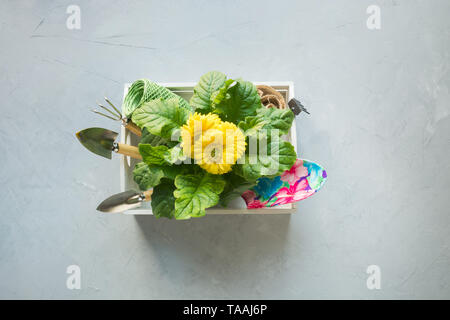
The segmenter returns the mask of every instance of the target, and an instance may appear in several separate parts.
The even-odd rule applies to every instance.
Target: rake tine
[[[94,109],[92,110],[91,111],[95,113],[103,116],[113,120],[116,121],[119,119],[115,118],[114,118],[110,116],[100,112]]]
[[[116,112],[117,112],[120,118],[122,118],[122,114],[121,113],[107,97],[104,97],[105,101],[111,106],[113,107]]]
[[[119,118],[118,115],[106,107],[97,102],[97,105],[103,109],[105,110],[116,118],[115,120],[120,120],[120,116]]]

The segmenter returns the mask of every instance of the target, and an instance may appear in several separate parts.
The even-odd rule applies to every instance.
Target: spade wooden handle
[[[141,137],[142,136],[142,132],[140,128],[135,124],[131,121],[129,121],[129,122],[125,124],[125,128],[127,129],[137,136]]]
[[[149,190],[148,190],[144,192],[143,192],[145,196],[145,199],[142,201],[146,202],[151,200],[151,196],[153,192],[153,189]]]
[[[135,159],[142,160],[142,156],[140,155],[139,150],[137,147],[128,145],[128,144],[117,143],[118,147],[118,151],[116,152],[127,156],[129,156]]]

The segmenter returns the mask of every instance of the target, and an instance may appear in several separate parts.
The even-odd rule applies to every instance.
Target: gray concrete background
[[[450,73],[450,2],[446,0],[292,1],[0,1],[0,90],[1,102],[0,135],[3,154],[0,158],[0,298],[96,299],[101,298],[201,299],[244,298],[359,298],[363,299],[450,298],[450,170]],[[87,152],[75,139],[75,131],[94,125],[118,130],[118,124],[91,114],[88,110],[105,95],[119,103],[124,83],[143,77],[162,82],[195,81],[204,73],[215,69],[250,81],[293,80],[297,95],[312,113],[297,119],[300,155],[324,165],[330,178],[322,191],[301,203],[297,214],[290,216],[213,216],[187,221],[170,221],[144,217],[100,214],[94,210],[100,201],[119,190],[119,158],[109,161]],[[81,30],[66,29],[66,7],[72,3],[81,6]],[[81,266],[81,290],[66,289],[66,267],[73,264]],[[381,268],[381,290],[366,289],[366,268],[374,263]],[[373,3],[381,7],[381,30],[368,30],[366,8]]]

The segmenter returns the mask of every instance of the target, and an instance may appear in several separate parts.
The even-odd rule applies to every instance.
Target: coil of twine
[[[257,85],[257,90],[259,95],[261,99],[261,103],[266,107],[268,108],[272,108],[285,109],[286,107],[286,103],[282,95],[277,91],[271,87],[266,85]]]

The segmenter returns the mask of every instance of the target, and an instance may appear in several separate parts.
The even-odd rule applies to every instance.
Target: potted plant
[[[293,83],[276,83],[256,84],[240,79],[228,79],[222,72],[212,71],[202,76],[197,84],[158,84],[146,79],[140,79],[127,86],[121,112],[109,102],[123,122],[121,142],[112,144],[112,149],[123,154],[121,169],[121,183],[123,192],[107,199],[99,206],[99,210],[108,212],[128,210],[128,213],[151,213],[157,217],[184,219],[203,216],[207,213],[289,213],[295,210],[294,203],[307,197],[318,191],[327,178],[325,170],[313,162],[298,159],[296,151],[296,136],[293,111],[285,104],[293,98]],[[93,151],[92,144],[98,142],[98,136],[88,140],[84,131],[76,134],[82,143]],[[240,197],[245,200],[246,208],[229,207],[229,203]],[[116,138],[110,134],[107,144]],[[137,186],[141,192],[132,191]]]

